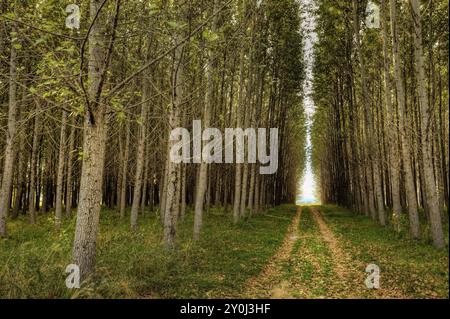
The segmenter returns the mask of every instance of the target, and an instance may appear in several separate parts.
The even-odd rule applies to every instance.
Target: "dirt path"
[[[272,298],[276,299],[291,298],[288,287],[289,287],[289,281],[279,281],[278,276],[282,273],[281,268],[283,263],[289,260],[294,246],[298,238],[298,230],[301,213],[301,207],[297,207],[296,215],[294,217],[281,246],[262,271],[257,276],[250,279],[246,285],[243,294],[244,298]]]
[[[362,297],[358,292],[364,282],[364,277],[362,272],[358,272],[350,257],[340,246],[337,239],[324,220],[322,216],[316,207],[311,207],[312,214],[319,228],[324,240],[327,244],[331,253],[333,265],[333,269],[337,276],[336,280],[334,281],[334,285],[339,288],[333,290],[337,291],[343,297],[352,299]]]
[[[352,260],[351,256],[341,247],[338,240],[323,218],[317,207],[311,207],[311,211],[316,222],[325,241],[326,241],[331,252],[334,266],[334,270],[338,278],[333,283],[334,287],[330,290],[340,292],[335,296],[331,296],[329,297],[348,298],[352,299],[359,298],[405,298],[405,295],[396,290],[381,289],[375,290],[370,290],[365,287],[365,280],[368,274],[364,272],[367,265],[358,260]]]
[[[336,273],[339,277],[341,279],[345,278],[347,269],[343,265],[348,262],[349,258],[343,251],[340,247],[334,235],[327,225],[323,219],[321,215],[316,208],[311,208],[312,213],[314,218],[320,229],[320,231],[324,239],[327,243],[331,251],[336,265],[335,269]]]
[[[311,228],[306,228],[304,233],[299,229],[300,219],[302,212],[301,207],[297,208],[296,214],[292,220],[282,244],[276,253],[260,273],[246,282],[242,298],[269,298],[280,299],[303,298],[325,298],[329,299],[344,298],[351,299],[374,298],[405,298],[404,294],[397,290],[389,289],[369,290],[365,285],[365,280],[368,275],[365,271],[366,264],[359,260],[353,260],[350,251],[346,251],[340,238],[333,233],[317,207],[311,206],[303,214],[311,214],[313,223],[317,225],[316,231],[311,233]],[[310,271],[311,277],[301,279],[303,273]],[[295,265],[294,269],[286,270],[286,264]],[[313,269],[308,271],[308,263]],[[298,240],[301,246],[295,246]],[[325,251],[319,247],[325,247]]]

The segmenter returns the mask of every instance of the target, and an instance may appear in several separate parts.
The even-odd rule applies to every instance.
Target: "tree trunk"
[[[40,127],[39,117],[40,107],[37,102],[35,111],[36,115],[34,121],[34,125],[32,143],[32,148],[30,166],[30,172],[29,199],[28,206],[30,222],[33,225],[36,221],[36,190],[37,192],[36,185],[36,179],[37,167],[36,167],[38,152],[39,131]]]
[[[170,139],[168,143],[166,164],[167,170],[167,178],[165,206],[164,221],[164,243],[166,247],[170,249],[174,248],[177,230],[177,223],[180,210],[180,198],[181,164],[172,162],[170,156],[171,148],[178,142]],[[180,45],[175,51],[172,79],[172,101],[169,113],[169,128],[176,128],[180,126],[181,122],[181,116],[180,107],[183,97],[183,83],[184,79],[183,68],[183,56],[184,46]],[[181,31],[176,37],[176,43],[180,43],[182,36]]]
[[[129,121],[127,121],[125,130],[126,130],[125,134],[126,134],[125,142],[122,165],[121,180],[120,203],[120,217],[122,220],[125,216],[126,202],[127,182],[129,154],[130,134],[130,125]]]
[[[194,230],[193,235],[195,240],[199,240],[202,226],[202,221],[206,189],[207,189],[208,171],[208,164],[202,160],[199,169],[197,184],[197,188],[195,200]],[[210,127],[211,111],[213,107],[213,96],[215,87],[214,78],[214,52],[211,48],[208,52],[208,55],[206,65],[206,90],[203,113],[204,113],[203,121],[205,129]],[[213,20],[211,31],[215,34],[217,32],[218,24],[218,16],[217,12],[219,4],[219,0],[214,0],[213,14],[216,14]]]
[[[73,158],[75,142],[75,124],[76,126],[75,116],[72,116],[71,121],[71,126],[69,136],[68,156],[67,163],[67,174],[66,201],[65,206],[66,204],[66,219],[70,219],[72,215],[72,208],[73,186],[73,181],[72,174],[73,162]]]
[[[356,38],[356,50],[359,58],[361,83],[362,99],[365,117],[363,140],[366,142],[362,145],[367,145],[365,153],[366,176],[367,190],[367,198],[369,206],[370,214],[374,219],[376,215],[374,204],[375,194],[377,199],[379,198],[379,173],[373,157],[375,151],[373,137],[374,139],[372,116],[370,106],[371,105],[367,85],[366,69],[364,55],[361,48],[361,40],[359,35],[360,31],[358,12],[358,2],[353,2],[354,20],[354,31]],[[380,223],[385,223],[384,216],[384,206],[377,202],[378,214]]]
[[[10,206],[11,191],[13,178],[14,152],[14,142],[16,135],[16,123],[17,103],[16,96],[18,75],[17,74],[16,57],[17,55],[15,46],[17,37],[17,28],[14,23],[11,33],[11,49],[10,58],[9,81],[9,92],[8,115],[8,121],[6,135],[6,145],[4,153],[4,159],[2,179],[0,194],[0,237],[7,237],[7,218]]]
[[[24,191],[27,188],[24,181],[25,177],[25,168],[24,168],[26,160],[25,145],[25,132],[20,132],[18,138],[19,142],[18,157],[18,164],[16,176],[17,179],[16,192],[13,205],[13,209],[11,214],[11,218],[13,219],[17,218],[22,207],[22,202]],[[24,111],[27,90],[23,89],[22,92],[22,99],[21,103],[22,105],[22,109],[18,111],[20,112],[19,117],[19,123],[23,118],[22,113],[23,115]]]
[[[396,12],[396,0],[390,0],[391,29],[392,43],[393,59],[394,71],[397,93],[400,138],[401,144],[401,150],[405,177],[405,186],[411,234],[415,238],[420,238],[420,228],[416,196],[415,193],[414,178],[412,172],[412,168],[410,154],[410,146],[406,136],[405,125],[405,109],[406,105],[405,96],[405,91],[403,83],[403,79],[400,67],[400,59],[398,39],[398,34]]]
[[[392,105],[392,88],[390,74],[391,65],[389,52],[388,51],[388,35],[387,26],[388,22],[386,6],[386,0],[382,0],[381,11],[383,16],[382,20],[383,38],[384,73],[385,81],[384,83],[385,87],[385,99],[388,122],[387,120],[388,148],[388,160],[390,168],[390,179],[392,199],[392,206],[393,210],[392,213],[395,226],[399,232],[399,221],[398,219],[401,212],[399,168],[400,167],[398,149],[397,150],[398,140],[396,122],[396,112]]]
[[[86,111],[84,123],[84,134],[83,159],[81,175],[79,201],[73,250],[73,263],[79,266],[80,272],[80,277],[82,281],[92,275],[95,269],[97,236],[102,197],[102,187],[106,138],[106,108],[105,101],[101,101],[102,84],[109,61],[104,66],[105,56],[104,47],[106,47],[102,28],[104,27],[99,17],[92,26],[89,38],[89,50],[88,81],[89,85],[88,94],[89,100]],[[90,0],[90,12],[91,22],[95,19],[101,7],[101,0]],[[104,73],[101,71],[105,67]]]
[[[145,211],[147,203],[148,184],[149,168],[149,157],[150,145],[148,141],[146,143],[145,159],[144,164],[143,183],[142,189],[141,204],[141,209],[140,209],[143,216],[145,216]]]
[[[149,101],[147,101],[150,96],[148,79],[144,77],[143,81],[144,85],[143,92],[144,90],[143,99],[144,103],[142,104],[141,109],[139,133],[138,149],[137,154],[136,165],[136,169],[134,181],[134,186],[133,199],[130,218],[132,230],[136,230],[138,226],[137,222],[140,202],[141,200],[142,187],[143,177],[145,150],[147,127],[147,117],[149,106]],[[150,75],[146,72],[145,76],[147,77]]]
[[[59,149],[58,162],[57,174],[56,195],[55,220],[55,227],[58,232],[61,228],[62,206],[62,197],[64,173],[64,167],[66,151],[66,136],[67,116],[67,112],[63,109],[62,114]]]
[[[236,225],[239,222],[240,218],[241,189],[242,185],[242,164],[236,162],[235,167],[234,203],[233,208],[233,221]],[[244,46],[242,46],[240,54],[240,78],[238,103],[236,109],[236,127],[242,127],[242,113],[244,89],[244,65],[245,53]]]
[[[432,138],[430,120],[430,115],[433,111],[429,104],[425,86],[426,82],[424,66],[424,57],[422,43],[422,35],[421,14],[419,4],[417,0],[410,0],[414,26],[414,41],[416,68],[416,75],[419,98],[419,108],[421,116],[420,120],[421,126],[421,147],[424,179],[425,193],[430,219],[431,229],[434,245],[438,248],[445,248],[445,243],[442,225],[442,220],[436,190],[436,184],[433,169],[433,162],[431,146],[432,142]]]

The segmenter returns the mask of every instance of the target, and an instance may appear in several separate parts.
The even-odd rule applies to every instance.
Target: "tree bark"
[[[30,165],[30,172],[29,199],[28,206],[30,222],[33,225],[36,221],[36,179],[37,167],[36,167],[38,152],[38,147],[40,124],[40,120],[39,122],[40,117],[39,113],[40,111],[40,107],[39,103],[36,103],[34,125],[32,143],[32,147]]]
[[[150,96],[148,79],[144,77],[143,81],[144,85],[143,92],[144,90],[143,99],[144,103],[142,104],[141,109],[139,135],[138,147],[136,163],[136,169],[134,181],[134,186],[133,199],[130,218],[132,230],[136,230],[138,226],[137,223],[139,208],[140,203],[141,199],[143,176],[144,164],[145,150],[147,127],[147,117],[149,106],[149,101],[147,101]],[[146,72],[146,76],[149,76],[148,72]]]
[[[380,155],[377,151],[376,144],[374,140],[375,135],[374,125],[367,83],[366,68],[364,54],[361,48],[361,42],[359,32],[358,4],[354,1],[354,30],[356,37],[356,50],[359,58],[361,82],[362,100],[365,115],[364,136],[365,143],[367,146],[365,156],[367,188],[368,192],[367,197],[370,213],[374,219],[376,215],[374,204],[374,200],[376,200],[376,204],[378,219],[381,225],[385,225],[386,223],[384,205],[382,197],[381,180],[378,162]]]
[[[172,162],[170,156],[170,151],[177,141],[169,140],[168,144],[166,164],[167,170],[167,178],[165,206],[164,221],[164,243],[166,248],[173,249],[175,246],[175,242],[177,231],[177,223],[180,210],[180,204],[181,168],[181,164]],[[180,126],[181,122],[181,117],[180,106],[182,102],[183,94],[183,86],[184,74],[183,57],[184,45],[180,45],[175,51],[173,71],[172,74],[172,101],[169,113],[169,128],[176,128]],[[182,36],[181,31],[176,37],[175,42],[180,43]]]
[[[66,135],[67,117],[67,113],[64,109],[62,112],[61,128],[60,135],[59,151],[58,160],[57,174],[56,195],[55,218],[55,229],[59,232],[61,227],[62,207],[62,196],[64,173],[64,168],[66,152]]]
[[[125,144],[123,154],[123,155],[121,178],[120,202],[120,218],[122,219],[125,217],[126,201],[127,182],[129,154],[130,134],[130,124],[128,120],[127,121],[125,129],[126,130],[125,135],[126,133]]]
[[[2,179],[0,193],[0,237],[7,237],[7,218],[10,206],[11,191],[13,178],[14,152],[14,143],[16,136],[16,131],[17,95],[17,82],[18,78],[17,69],[17,54],[15,46],[17,39],[17,28],[15,23],[13,26],[11,33],[11,48],[10,57],[9,80],[9,92],[8,115],[8,121],[6,135],[6,145],[4,153],[4,159]]]
[[[436,189],[436,185],[433,167],[433,160],[431,147],[432,139],[430,117],[433,111],[429,104],[425,86],[426,82],[424,66],[424,58],[422,42],[422,30],[420,6],[418,0],[410,0],[414,27],[414,40],[416,75],[419,98],[419,103],[421,131],[421,147],[424,179],[425,193],[430,218],[431,228],[434,245],[438,248],[445,248],[445,243],[442,225],[442,221]]]
[[[106,101],[102,101],[102,89],[110,62],[104,49],[106,42],[104,36],[103,24],[100,17],[94,22],[97,15],[101,16],[100,10],[102,1],[96,0],[90,0],[90,16],[93,23],[89,37],[88,94],[89,101],[86,107],[84,128],[83,164],[82,164],[78,210],[73,251],[73,263],[79,266],[80,272],[80,279],[83,281],[93,274],[95,269],[97,236],[102,197],[102,187],[107,126],[106,119]],[[119,13],[120,0],[116,4],[116,19]]]
[[[405,96],[405,91],[403,83],[403,79],[400,67],[400,59],[398,39],[398,33],[396,11],[396,0],[390,0],[391,29],[392,43],[393,60],[395,80],[397,92],[397,99],[399,122],[399,127],[401,146],[401,151],[404,170],[405,186],[410,227],[410,232],[414,238],[420,238],[420,228],[416,196],[415,193],[414,178],[412,173],[412,169],[409,143],[405,134],[405,109],[406,105]]]
[[[399,232],[399,221],[398,219],[401,212],[400,193],[400,189],[399,166],[400,168],[398,149],[397,150],[398,140],[396,121],[396,112],[392,105],[392,87],[390,73],[391,65],[391,61],[388,49],[388,20],[386,6],[386,0],[382,0],[381,7],[382,18],[383,44],[384,68],[384,75],[385,79],[384,83],[385,89],[385,99],[388,122],[387,120],[388,150],[388,158],[390,169],[390,179],[392,199],[392,214],[396,228]]]
[[[25,145],[25,132],[19,132],[18,135],[19,144],[18,155],[18,163],[16,175],[17,181],[16,190],[11,217],[13,219],[17,218],[22,207],[22,201],[25,188],[26,190],[25,175],[25,168],[24,168],[26,160]],[[23,115],[25,106],[26,94],[27,91],[23,88],[22,93],[21,110],[19,110],[19,122],[23,119]]]
[[[242,180],[242,164],[236,162],[235,167],[235,177],[234,194],[233,217],[233,221],[236,225],[239,221],[241,216],[240,211],[241,196]],[[242,46],[240,54],[240,60],[239,91],[238,103],[236,109],[236,127],[242,127],[242,113],[244,89],[244,83],[245,79],[244,70],[244,63],[245,55],[244,46]]]
[[[194,230],[193,235],[195,240],[199,240],[202,226],[203,211],[204,207],[206,188],[207,190],[208,170],[208,164],[202,160],[199,169],[197,184],[197,188],[195,200],[194,225]],[[215,87],[214,74],[214,63],[213,63],[215,56],[213,49],[209,49],[206,65],[206,90],[203,114],[203,121],[205,129],[210,127],[211,111],[213,107],[213,96]],[[217,11],[219,8],[219,0],[214,0],[213,14],[216,14],[213,21],[211,30],[214,34],[217,32],[218,24],[218,16]]]
[[[69,136],[68,156],[67,161],[67,166],[66,201],[66,218],[70,219],[72,215],[73,181],[72,174],[73,170],[73,158],[75,142],[75,126],[76,122],[75,120],[75,116],[72,116],[71,121],[71,126]]]

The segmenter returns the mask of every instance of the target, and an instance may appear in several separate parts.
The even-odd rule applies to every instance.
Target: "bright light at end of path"
[[[301,182],[299,191],[299,195],[297,199],[297,205],[319,203],[319,201],[316,195],[316,187],[315,180],[314,176],[310,167],[307,167]]]
[[[303,88],[304,98],[303,102],[306,119],[307,132],[306,139],[305,152],[306,166],[298,186],[297,205],[314,204],[319,204],[320,202],[317,195],[316,188],[316,183],[312,168],[311,149],[311,133],[312,121],[315,110],[314,100],[312,99],[314,75],[313,71],[314,61],[314,45],[318,39],[316,31],[316,23],[315,12],[317,8],[317,3],[313,0],[301,0],[300,2],[302,6],[302,29],[306,31],[304,46],[305,67],[306,77]]]

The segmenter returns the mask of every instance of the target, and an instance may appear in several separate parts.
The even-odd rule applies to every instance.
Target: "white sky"
[[[313,48],[314,44],[317,40],[317,36],[315,32],[315,18],[311,10],[314,9],[314,0],[300,0],[302,21],[302,29],[305,30],[304,47],[304,56],[306,67],[305,66],[306,77],[304,85],[304,104],[307,121],[306,153],[306,164],[305,171],[300,182],[299,189],[299,193],[298,203],[306,203],[317,202],[315,177],[312,170],[311,161],[311,137],[310,133],[312,116],[314,113],[314,103],[311,96],[312,90],[312,81],[313,77],[312,70],[314,61],[313,60]]]

